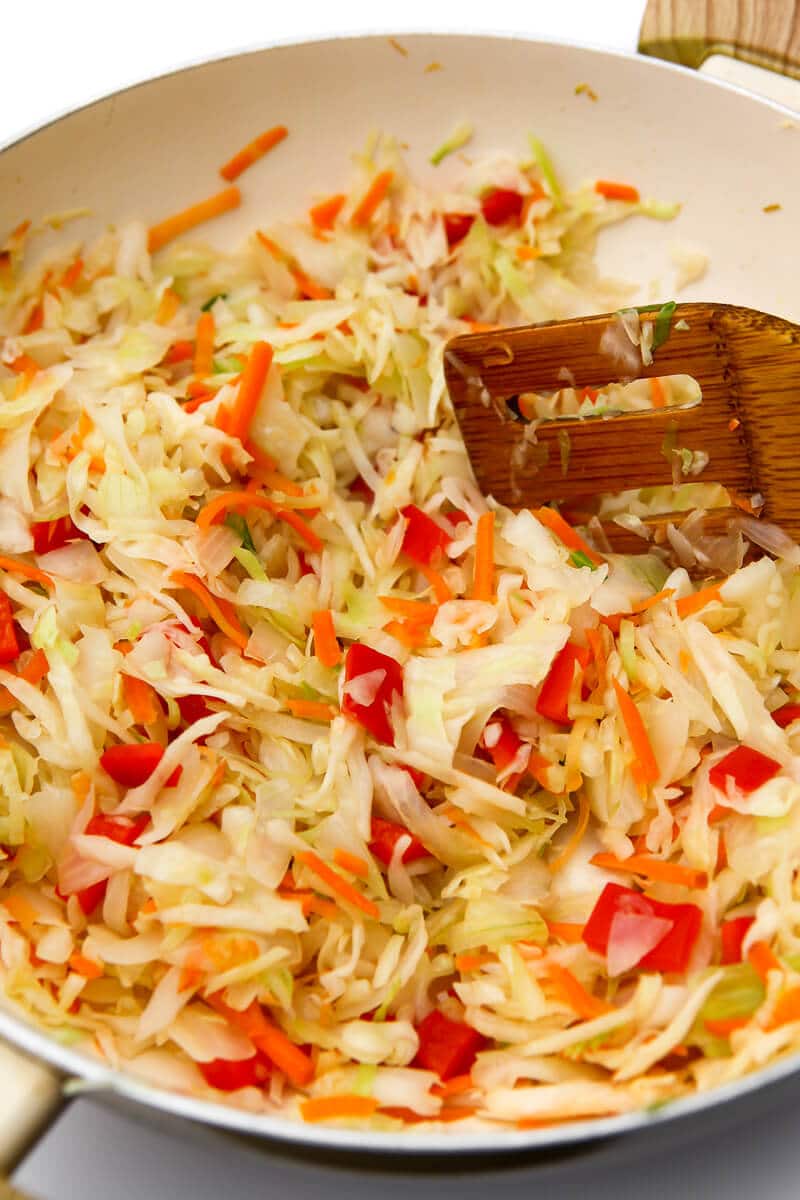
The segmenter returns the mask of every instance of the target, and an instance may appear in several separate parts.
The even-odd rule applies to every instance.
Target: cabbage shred
[[[329,233],[283,221],[228,255],[195,241],[169,246],[151,260],[140,223],[25,267],[20,235],[11,241],[0,283],[0,548],[3,586],[22,634],[19,658],[0,673],[0,974],[6,999],[60,1038],[157,1083],[256,1110],[300,1116],[305,1097],[360,1096],[375,1101],[365,1125],[400,1130],[410,1114],[435,1124],[443,1112],[461,1128],[617,1113],[723,1083],[799,1046],[800,1021],[779,1019],[781,998],[798,986],[799,724],[772,719],[800,690],[800,587],[795,546],[732,571],[706,606],[685,606],[694,582],[662,552],[594,561],[567,546],[529,511],[511,513],[477,491],[444,387],[442,344],[477,323],[525,323],[620,307],[627,291],[592,268],[595,234],[619,212],[589,186],[568,193],[537,141],[532,165],[502,155],[473,164],[445,193],[422,188],[409,177],[391,140],[363,155],[348,201]],[[620,974],[580,934],[610,880],[665,903],[697,905],[703,924],[685,972],[651,971],[612,933]],[[344,659],[355,642],[399,663],[404,684],[387,709],[394,741],[377,741],[351,713],[380,694],[386,672],[369,671],[346,685],[343,661],[324,667],[314,653],[313,619],[329,609]],[[206,1064],[248,1062],[255,1050],[244,1016],[255,1005],[312,1062],[311,1079],[296,1087],[273,1060],[266,1082],[220,1092]],[[449,1096],[422,1061],[419,1029],[433,1008],[481,1036],[468,1081]],[[219,411],[234,404],[244,363],[259,340],[275,351],[246,444],[226,433]],[[712,786],[709,770],[739,743],[774,759],[778,773],[755,791]],[[588,663],[568,686],[566,723],[537,712],[541,685],[569,640]],[[105,750],[148,741],[165,749],[150,777],[126,787],[100,765]],[[431,571],[402,550],[410,504],[448,531],[449,545]],[[765,942],[776,960],[764,983],[750,966],[720,964],[724,922],[750,917],[740,955]],[[480,216],[480,192],[491,185],[534,197],[519,220],[494,228]],[[493,598],[472,598],[478,517],[494,511]],[[657,765],[657,778],[643,779],[612,681],[632,695]],[[390,194],[365,229],[348,221],[377,170],[394,172]],[[201,311],[214,315],[213,372],[195,380],[191,348]],[[272,507],[236,507],[206,528],[196,520],[208,502],[248,487]],[[695,871],[688,882],[624,873],[631,854]],[[35,527],[70,517],[72,539],[36,554]],[[449,247],[444,214],[473,215],[466,234]],[[397,613],[382,598],[428,607],[425,620]],[[46,573],[48,586],[22,575],[8,557]],[[393,844],[377,839],[375,820],[393,825]]]

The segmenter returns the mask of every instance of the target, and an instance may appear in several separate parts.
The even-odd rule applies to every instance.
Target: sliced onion
[[[609,977],[619,976],[635,966],[652,950],[658,945],[672,928],[674,923],[669,919],[646,914],[618,912],[613,918],[610,929],[607,951],[607,966]]]
[[[780,557],[794,566],[800,565],[800,546],[795,542],[781,529],[776,525],[746,516],[736,517],[734,523],[746,536],[752,542],[776,557]]]
[[[71,543],[40,556],[38,560],[40,568],[49,573],[77,583],[96,584],[103,582],[107,578],[108,572],[94,546],[85,539]]]
[[[344,685],[343,694],[348,695],[356,705],[368,706],[373,703],[378,692],[386,677],[386,671],[382,669],[377,669],[355,677]]]

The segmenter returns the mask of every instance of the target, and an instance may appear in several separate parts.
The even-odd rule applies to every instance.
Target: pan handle
[[[61,1078],[54,1070],[14,1049],[4,1041],[0,1041],[0,1200],[25,1200],[24,1194],[7,1182],[7,1178],[35,1143],[49,1128],[64,1103]]]
[[[794,0],[710,0],[706,4],[693,0],[648,0],[640,32],[639,49],[641,53],[696,68],[712,55],[723,54],[800,80],[800,5]]]

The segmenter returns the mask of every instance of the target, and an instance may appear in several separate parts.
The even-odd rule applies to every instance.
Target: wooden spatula
[[[708,465],[696,480],[719,483],[741,497],[764,496],[763,514],[800,540],[800,326],[752,309],[718,304],[690,303],[639,311],[641,322],[655,321],[657,347],[650,365],[643,364],[640,348],[625,331],[619,313],[466,335],[451,339],[445,350],[445,378],[480,488],[511,508],[673,482],[674,451],[682,447],[709,454]],[[533,426],[519,421],[519,394],[554,392],[567,386],[601,388],[611,382],[690,374],[701,385],[701,402],[692,407],[669,407],[596,418],[560,418]]]

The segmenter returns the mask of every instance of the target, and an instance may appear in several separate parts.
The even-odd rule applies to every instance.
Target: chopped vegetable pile
[[[27,222],[10,235],[0,259],[0,978],[7,1001],[61,1040],[161,1086],[267,1113],[395,1131],[409,1126],[512,1127],[626,1112],[722,1084],[800,1047],[800,549],[774,532],[775,556],[755,557],[741,534],[702,547],[690,520],[635,556],[612,552],[597,521],[580,533],[554,506],[511,512],[477,491],[444,389],[442,344],[456,332],[620,307],[626,292],[591,266],[597,231],[632,212],[666,215],[632,185],[598,180],[570,192],[537,139],[528,164],[503,155],[471,164],[441,192],[410,179],[392,141],[380,140],[360,160],[352,189],[314,200],[306,218],[260,229],[234,254],[209,249],[193,226],[240,203],[236,185],[148,229],[136,223],[38,259]],[[229,183],[267,153],[279,156],[286,129],[276,125],[221,168]],[[460,127],[434,161],[463,145],[471,131]]]

